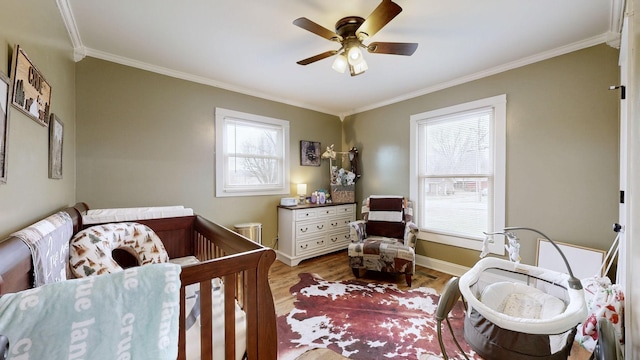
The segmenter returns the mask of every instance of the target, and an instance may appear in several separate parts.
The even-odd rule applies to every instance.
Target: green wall
[[[360,149],[362,177],[356,188],[359,199],[370,194],[409,194],[409,117],[414,114],[501,94],[507,94],[507,163],[506,226],[525,226],[539,229],[555,240],[600,249],[608,249],[615,234],[610,230],[618,215],[618,179],[619,93],[607,88],[618,83],[618,51],[606,45],[599,45],[515,69],[346,118],[343,127],[344,147],[356,146]],[[471,267],[478,259],[479,252],[422,241],[418,245],[418,253],[427,257]],[[536,247],[533,235],[521,233],[521,254],[524,261],[531,264],[535,262]]]
[[[40,125],[20,111],[9,105],[9,126],[7,160],[7,184],[0,184],[0,240],[12,232],[28,225],[47,215],[75,202],[76,171],[75,166],[75,65],[69,36],[59,14],[55,1],[16,0],[3,3],[0,13],[0,63],[0,71],[8,76],[12,60],[12,55],[16,44],[21,46],[51,87],[51,112],[56,114],[64,124],[63,161],[63,179],[48,179],[48,145],[49,129]]]
[[[307,183],[309,193],[312,189],[328,187],[329,181],[329,164],[324,160],[320,167],[300,166],[300,140],[320,141],[323,147],[341,143],[341,123],[338,117],[253,97],[91,58],[85,58],[77,64],[77,88],[78,145],[77,198],[95,208],[180,205],[193,208],[195,212],[228,227],[238,223],[262,222],[262,238],[265,245],[274,246],[277,235],[277,206],[282,196],[265,196],[222,198],[215,198],[215,176],[214,111],[218,107],[290,121],[291,179],[291,195],[295,194],[295,183]]]

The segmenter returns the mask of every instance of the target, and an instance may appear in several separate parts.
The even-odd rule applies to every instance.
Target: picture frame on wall
[[[49,178],[54,179],[62,179],[63,167],[63,148],[64,126],[63,122],[54,114],[51,114],[49,124]]]
[[[300,158],[300,164],[303,166],[320,166],[321,160],[321,149],[320,142],[301,140],[300,143],[300,149],[301,153]]]
[[[40,72],[34,65],[20,46],[16,45],[14,50],[12,74],[13,72],[12,105],[41,125],[47,127],[50,119],[51,87]]]
[[[7,183],[7,161],[9,116],[9,107],[11,92],[11,82],[8,76],[0,72],[0,146],[0,183]]]

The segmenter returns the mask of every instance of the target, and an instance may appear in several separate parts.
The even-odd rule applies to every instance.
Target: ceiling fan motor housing
[[[337,22],[335,26],[337,35],[338,33],[343,39],[352,38],[350,37],[357,38],[356,32],[361,25],[365,20],[364,18],[356,16],[346,17],[341,19]]]

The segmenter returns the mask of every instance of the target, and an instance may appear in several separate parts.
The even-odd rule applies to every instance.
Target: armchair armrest
[[[406,224],[405,228],[404,239],[404,245],[415,249],[416,244],[417,242],[417,238],[419,231],[419,229],[416,224],[409,220]]]
[[[363,242],[366,236],[366,221],[362,220],[357,220],[349,223],[350,233],[350,238],[352,243],[358,243]]]

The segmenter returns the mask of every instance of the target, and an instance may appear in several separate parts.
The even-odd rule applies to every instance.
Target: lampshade
[[[345,57],[344,53],[337,56],[332,65],[332,68],[336,71],[340,73],[344,73],[348,64],[346,56]]]
[[[362,57],[362,59],[359,63],[352,65],[349,66],[350,72],[352,76],[358,75],[364,72],[368,69],[368,66],[365,60]]]
[[[348,49],[347,53],[347,57],[351,76],[355,76],[364,72],[369,68],[365,60],[361,50],[358,46],[353,46]]]
[[[362,61],[363,61],[363,55],[359,47],[355,46],[352,46],[348,51],[348,60],[349,64],[353,65],[357,64]]]
[[[300,195],[306,195],[307,191],[307,184],[304,184],[300,183],[302,184],[297,184],[297,194]]]

